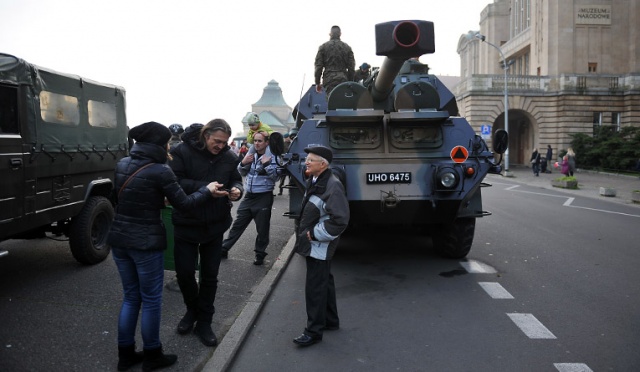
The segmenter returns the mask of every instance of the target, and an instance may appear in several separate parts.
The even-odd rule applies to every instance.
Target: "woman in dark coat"
[[[129,135],[136,141],[130,152],[130,156],[122,159],[117,164],[115,174],[114,197],[117,202],[115,217],[108,238],[108,242],[112,248],[112,254],[122,281],[124,297],[119,316],[118,327],[118,341],[119,357],[118,370],[125,371],[133,365],[143,361],[143,371],[152,370],[173,364],[177,359],[176,355],[163,354],[159,335],[164,271],[164,259],[163,252],[166,248],[166,231],[161,219],[161,209],[165,207],[165,196],[176,209],[191,209],[219,194],[216,182],[204,185],[188,196],[184,193],[170,167],[166,165],[168,145],[172,133],[162,124],[149,122],[130,129]],[[141,329],[144,353],[135,353],[135,332],[141,307]]]
[[[540,168],[540,164],[541,158],[537,148],[534,148],[534,149],[531,156],[530,163],[531,163],[533,172],[535,176],[539,176]]]

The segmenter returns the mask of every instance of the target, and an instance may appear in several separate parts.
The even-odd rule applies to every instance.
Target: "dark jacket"
[[[348,225],[350,215],[348,202],[343,185],[332,173],[329,168],[318,177],[316,184],[312,186],[310,180],[302,203],[301,214],[296,235],[295,251],[304,256],[309,256],[321,260],[330,260],[333,256],[339,241],[339,237]],[[307,231],[311,231],[313,239],[309,241],[307,237]]]
[[[115,217],[108,238],[108,244],[118,248],[144,250],[163,250],[167,248],[165,227],[161,218],[161,211],[165,206],[164,200],[165,196],[175,208],[186,209],[194,209],[196,205],[214,199],[205,185],[195,190],[191,195],[187,196],[179,185],[175,175],[166,163],[167,157],[166,149],[154,144],[140,142],[133,145],[129,157],[121,159],[116,165],[113,198],[117,203]],[[134,175],[124,188],[120,191],[125,182],[139,169],[149,163],[153,164]]]
[[[537,166],[540,165],[540,161],[541,159],[540,155],[538,151],[533,151],[531,157],[530,162],[535,165]]]
[[[180,186],[188,193],[198,189],[204,185],[214,181],[221,183],[225,189],[237,188],[243,193],[242,178],[237,169],[238,158],[227,145],[219,154],[215,155],[208,151],[205,145],[198,141],[202,124],[193,124],[186,129],[181,138],[183,142],[170,151],[173,159],[168,163],[178,178]],[[178,230],[182,227],[206,227],[206,233],[212,235],[222,233],[230,227],[232,221],[231,212],[232,203],[227,197],[212,198],[198,208],[186,211],[174,211],[172,215],[173,224]]]

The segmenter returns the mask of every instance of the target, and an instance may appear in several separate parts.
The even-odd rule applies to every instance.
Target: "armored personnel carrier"
[[[15,238],[26,239],[43,237],[48,233],[68,236],[71,251],[75,259],[84,264],[95,264],[105,259],[110,250],[105,240],[115,211],[108,197],[112,188],[115,166],[118,160],[127,155],[129,146],[125,112],[125,90],[121,87],[95,82],[78,76],[61,73],[34,65],[14,56],[0,53],[0,176],[3,184],[0,188],[0,241]],[[0,256],[8,254],[0,248]]]
[[[332,168],[344,184],[351,211],[350,227],[375,226],[380,228],[411,227],[430,233],[436,251],[445,257],[460,258],[467,256],[473,241],[476,218],[490,215],[482,206],[481,186],[490,186],[482,181],[488,173],[501,173],[500,160],[494,157],[494,153],[503,154],[508,143],[506,131],[496,131],[493,140],[493,152],[463,117],[459,117],[454,95],[433,75],[428,75],[428,66],[418,62],[416,57],[435,51],[433,22],[424,21],[395,21],[376,24],[376,54],[386,56],[382,65],[364,85],[354,82],[342,83],[333,90],[328,98],[311,87],[296,106],[294,112],[298,134],[286,153],[282,155],[284,168],[290,177],[290,217],[298,218],[306,184],[304,147],[320,144],[331,148],[334,154]]]

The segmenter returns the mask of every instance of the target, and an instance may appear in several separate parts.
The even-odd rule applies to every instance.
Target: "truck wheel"
[[[432,238],[435,250],[440,255],[446,258],[458,259],[466,257],[470,250],[472,245],[474,236],[476,218],[460,218],[449,224],[442,224],[433,229]]]
[[[114,211],[112,206],[107,198],[100,196],[95,196],[88,199],[80,213],[71,220],[69,235],[69,243],[72,254],[77,261],[83,264],[90,265],[98,263],[104,260],[108,255],[110,251],[110,247],[107,243],[107,238],[114,216]]]

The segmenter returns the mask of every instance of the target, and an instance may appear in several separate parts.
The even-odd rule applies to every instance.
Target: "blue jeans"
[[[142,306],[141,329],[144,349],[153,349],[161,347],[159,332],[161,316],[164,270],[164,259],[162,251],[149,251],[112,248],[112,254],[122,281],[124,297],[119,316],[118,325],[118,346],[129,346],[135,344],[135,333],[140,309]]]

